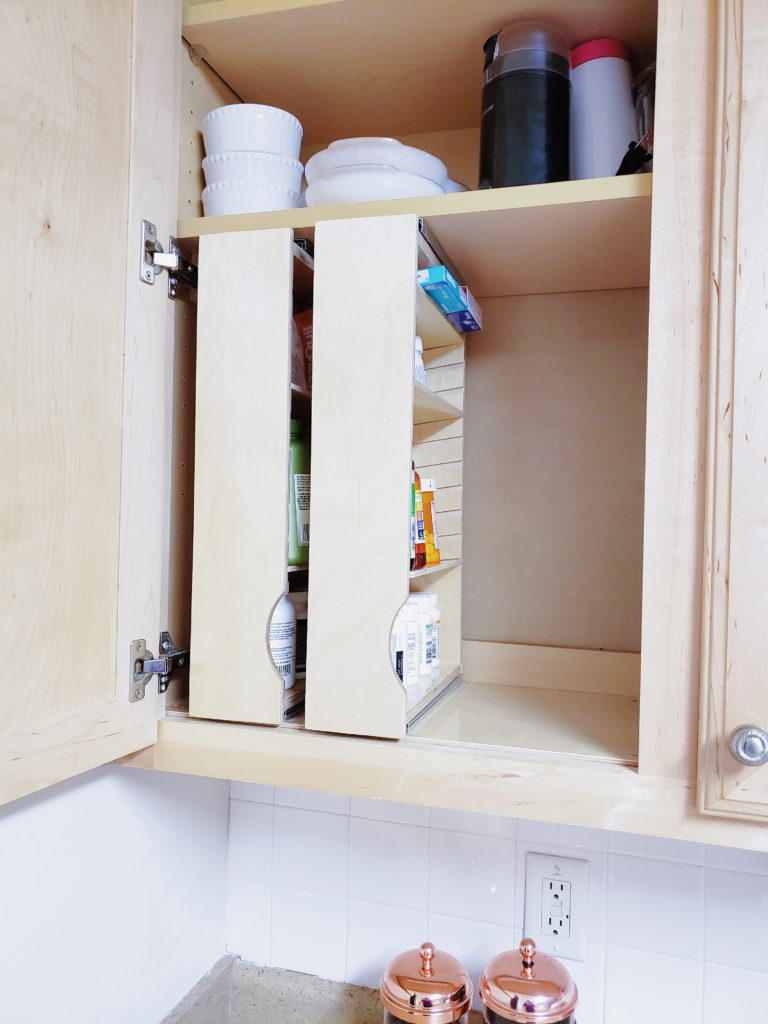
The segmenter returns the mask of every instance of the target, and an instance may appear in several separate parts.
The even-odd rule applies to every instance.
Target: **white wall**
[[[224,951],[228,783],[110,766],[0,808],[0,1022],[10,1024],[156,1024]]]
[[[382,969],[393,955],[428,938],[461,958],[476,980],[492,954],[519,944],[523,925],[523,867],[528,849],[574,855],[590,860],[589,957],[587,963],[566,962],[581,991],[578,1024],[722,1024],[726,1021],[765,1019],[768,1010],[768,855],[580,828],[233,783],[230,820],[228,948],[248,960],[376,987]]]

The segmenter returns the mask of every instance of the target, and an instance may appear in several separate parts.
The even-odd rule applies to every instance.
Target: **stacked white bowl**
[[[303,134],[302,124],[293,115],[282,109],[264,105],[243,103],[224,106],[212,110],[203,120],[202,131],[206,154],[202,164],[206,183],[202,196],[204,215],[210,216],[289,209],[303,204],[300,192],[303,167],[298,158]]]
[[[445,164],[434,156],[422,150],[406,146],[394,139],[383,137],[363,137],[338,140],[308,159],[306,169],[306,200],[308,205],[317,205],[383,199],[438,195],[446,192],[463,190],[463,186],[450,180]]]

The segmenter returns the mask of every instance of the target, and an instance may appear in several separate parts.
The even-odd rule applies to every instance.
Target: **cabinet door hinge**
[[[154,284],[157,275],[165,268],[168,272],[168,294],[170,298],[190,298],[192,293],[197,287],[198,268],[188,257],[182,254],[175,238],[171,235],[167,254],[157,239],[157,226],[145,219],[142,223],[142,231],[140,261],[140,277],[145,283]]]
[[[163,693],[167,690],[172,676],[175,670],[187,667],[189,663],[190,649],[177,649],[168,631],[163,631],[160,635],[160,655],[156,660],[146,647],[146,641],[142,639],[133,641],[130,646],[130,702],[136,702],[144,699],[146,686],[153,675],[158,673],[158,692]]]

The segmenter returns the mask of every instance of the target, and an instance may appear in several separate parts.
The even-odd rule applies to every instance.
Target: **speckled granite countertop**
[[[330,981],[291,971],[260,967],[229,956],[220,959],[161,1024],[382,1024],[383,1014],[377,990]],[[481,1014],[473,1011],[469,1018],[470,1024],[482,1024]]]

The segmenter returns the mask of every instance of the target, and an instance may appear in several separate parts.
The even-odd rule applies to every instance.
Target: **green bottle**
[[[309,552],[310,490],[310,447],[303,438],[303,426],[300,420],[290,419],[290,475],[289,498],[288,561],[289,566],[307,565]]]

